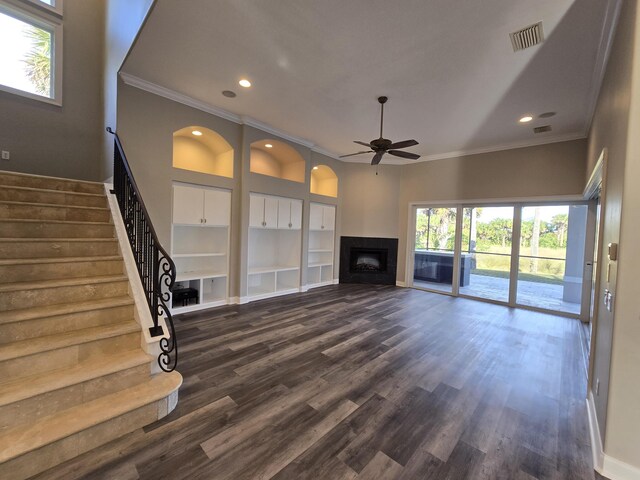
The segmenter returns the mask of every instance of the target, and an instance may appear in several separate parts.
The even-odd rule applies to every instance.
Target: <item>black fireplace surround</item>
[[[386,238],[356,237],[348,237],[342,236],[340,244],[340,272],[339,279],[340,283],[358,283],[373,284],[396,285],[398,239]]]

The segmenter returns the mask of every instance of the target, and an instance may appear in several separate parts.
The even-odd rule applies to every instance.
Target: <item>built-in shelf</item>
[[[307,286],[310,288],[326,285],[333,283],[334,248],[335,238],[335,206],[316,203],[311,203],[310,208],[310,221],[309,238],[307,261]]]
[[[172,303],[172,312],[179,313],[198,310],[228,303],[229,245],[231,192],[226,190],[189,185],[175,184],[173,190],[173,213],[171,255],[175,262],[177,271],[175,288],[189,288],[198,294],[192,299],[184,300],[187,304],[183,305],[178,301]]]
[[[248,244],[247,281],[247,301],[255,300],[300,291],[302,205],[301,200],[257,194],[250,194],[250,212]]]

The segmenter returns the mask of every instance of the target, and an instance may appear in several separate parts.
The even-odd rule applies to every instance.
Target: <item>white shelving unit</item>
[[[229,248],[230,232],[231,192],[227,190],[179,184],[173,184],[173,199],[171,255],[176,265],[177,272],[175,289],[182,288],[191,288],[197,290],[197,301],[191,301],[187,304],[178,304],[171,301],[172,313],[177,314],[227,304],[229,293]]]
[[[310,203],[310,210],[309,239],[307,265],[307,284],[308,288],[313,288],[326,285],[333,284],[335,232],[335,206],[317,203]]]
[[[247,302],[300,291],[302,200],[256,194],[250,194],[250,213],[248,245]]]

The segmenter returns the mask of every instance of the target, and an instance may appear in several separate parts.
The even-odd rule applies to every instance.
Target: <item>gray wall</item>
[[[342,183],[345,187],[343,202],[342,231],[344,235],[361,236],[382,236],[399,238],[399,251],[397,281],[405,282],[409,204],[417,202],[432,203],[456,201],[492,200],[573,195],[580,195],[584,188],[586,140],[571,141],[413,164],[403,166],[381,165],[378,177],[373,166],[362,164],[347,164],[343,171]]]
[[[112,176],[113,167],[112,163],[113,155],[113,137],[104,130],[108,126],[115,130],[117,129],[117,101],[118,73],[137,36],[140,29],[155,2],[151,0],[107,0],[105,6],[105,45],[103,59],[103,67],[104,73],[102,81],[104,108],[102,122],[100,126],[101,149],[98,170],[98,179],[105,180]]]
[[[64,4],[63,61],[63,106],[59,107],[0,91],[0,148],[11,151],[11,161],[0,161],[0,169],[37,174],[89,180],[99,180],[99,163],[101,155],[103,106],[102,101],[102,79],[104,24],[104,2],[100,0],[66,0]]]
[[[637,14],[637,1],[624,1],[614,44],[590,134],[587,175],[589,175],[603,148],[608,151],[608,165],[606,176],[603,241],[600,249],[601,289],[608,288],[614,293],[614,310],[611,314],[602,307],[598,311],[594,341],[593,384],[592,388],[599,427],[603,440],[605,454],[640,469],[640,444],[638,436],[640,429],[640,377],[637,372],[640,361],[640,314],[638,272],[640,268],[640,231],[638,219],[640,196],[637,181],[640,177],[640,66],[640,19]],[[611,263],[611,280],[606,283],[606,247],[609,242],[619,243],[619,260]],[[595,393],[595,379],[600,379],[600,394]],[[596,298],[602,298],[602,291],[596,293]]]
[[[248,239],[249,193],[254,192],[297,198],[304,201],[304,217],[302,248],[302,284],[306,284],[306,262],[308,246],[306,235],[310,201],[337,205],[337,225],[340,225],[341,208],[339,199],[309,193],[311,168],[315,165],[329,165],[341,178],[343,163],[312,151],[308,148],[248,126],[244,126],[126,85],[120,81],[118,91],[118,132],[137,183],[162,244],[169,249],[171,236],[172,185],[174,181],[232,189],[232,213],[230,267],[230,296],[235,297],[246,295],[246,280]],[[204,127],[219,133],[234,149],[234,179],[173,168],[172,161],[174,132],[190,125]],[[297,151],[305,161],[306,167],[305,183],[297,183],[249,172],[250,143],[264,139],[272,139],[287,143]]]

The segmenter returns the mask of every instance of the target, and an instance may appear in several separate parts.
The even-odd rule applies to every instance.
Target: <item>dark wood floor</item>
[[[181,346],[180,371],[185,379],[177,409],[165,419],[86,454],[38,477],[49,479],[284,479],[593,479],[585,400],[585,378],[581,355],[579,321],[408,289],[341,285],[247,305],[227,307],[180,317],[176,324]]]

